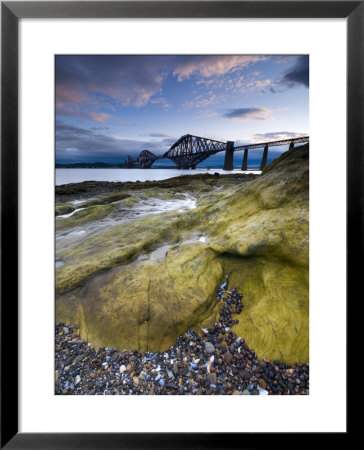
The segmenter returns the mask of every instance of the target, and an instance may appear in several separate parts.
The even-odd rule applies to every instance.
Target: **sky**
[[[249,143],[270,141],[309,134],[309,57],[304,55],[57,55],[55,60],[56,90],[56,163],[86,162],[121,163],[128,154],[135,158],[146,148],[157,155],[164,154],[181,135],[190,134],[223,141],[235,141],[235,146]]]

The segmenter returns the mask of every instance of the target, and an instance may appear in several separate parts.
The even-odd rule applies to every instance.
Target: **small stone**
[[[77,375],[75,379],[75,385],[77,385],[81,380],[81,379],[80,375]]]
[[[216,373],[210,373],[208,376],[209,382],[216,385],[217,380]]]
[[[64,334],[68,334],[69,333],[69,329],[67,327],[63,327],[63,330]]]
[[[177,390],[179,389],[177,385],[173,382],[169,382],[164,386],[169,389]]]
[[[231,363],[232,359],[233,359],[233,355],[229,352],[226,352],[224,355],[225,361],[229,363]]]
[[[55,373],[55,382],[57,383],[60,377],[60,374],[58,370],[56,370]]]
[[[245,370],[240,370],[239,373],[240,377],[242,377],[246,379],[250,379],[252,376],[253,375],[249,372]]]
[[[265,389],[267,388],[267,384],[266,381],[261,378],[257,380],[259,381],[258,382],[261,388]]]
[[[250,392],[247,390],[243,390],[242,393],[242,395],[250,395]]]
[[[134,378],[133,376],[133,382],[135,386],[138,386],[139,384],[139,378],[135,376]]]
[[[178,373],[178,369],[179,371],[177,363],[174,363],[173,366],[172,370],[174,375],[176,376]]]
[[[235,390],[232,392],[232,395],[240,395],[243,393],[239,392],[241,391]]]
[[[121,365],[119,371],[121,373],[122,373],[126,370],[126,366],[125,365]]]
[[[208,342],[205,342],[205,352],[209,354],[210,354],[214,353],[215,349],[214,345],[210,342],[206,341]]]
[[[76,365],[80,362],[81,362],[81,360],[85,358],[88,355],[85,353],[80,355],[74,360],[73,364]]]
[[[130,371],[132,367],[131,364],[128,364],[126,368],[127,371]]]
[[[264,361],[259,361],[259,367],[264,370],[265,370],[265,369],[267,365]]]

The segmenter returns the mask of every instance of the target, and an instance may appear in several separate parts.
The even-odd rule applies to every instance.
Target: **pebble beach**
[[[77,325],[57,322],[55,332],[55,395],[305,395],[309,394],[309,363],[290,365],[277,360],[259,359],[253,349],[249,348],[243,337],[235,335],[234,327],[239,321],[233,317],[243,311],[243,295],[234,288],[229,288],[229,273],[216,293],[216,302],[220,303],[220,316],[213,328],[204,328],[199,331],[191,330],[179,336],[175,344],[165,351],[158,353],[147,352],[141,353],[135,350],[121,351],[110,348],[95,349],[87,342],[81,339]]]

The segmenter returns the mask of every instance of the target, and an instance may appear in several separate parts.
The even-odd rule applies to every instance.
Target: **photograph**
[[[54,138],[55,170],[55,293],[54,394],[59,395],[309,395],[309,54],[54,54],[55,134]]]

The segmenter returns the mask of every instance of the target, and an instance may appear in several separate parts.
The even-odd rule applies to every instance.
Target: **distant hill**
[[[55,166],[57,168],[121,168],[125,167],[125,163],[121,163],[117,164],[118,163],[111,164],[113,163],[96,162],[92,162],[94,163],[72,163],[64,164],[56,163]]]

